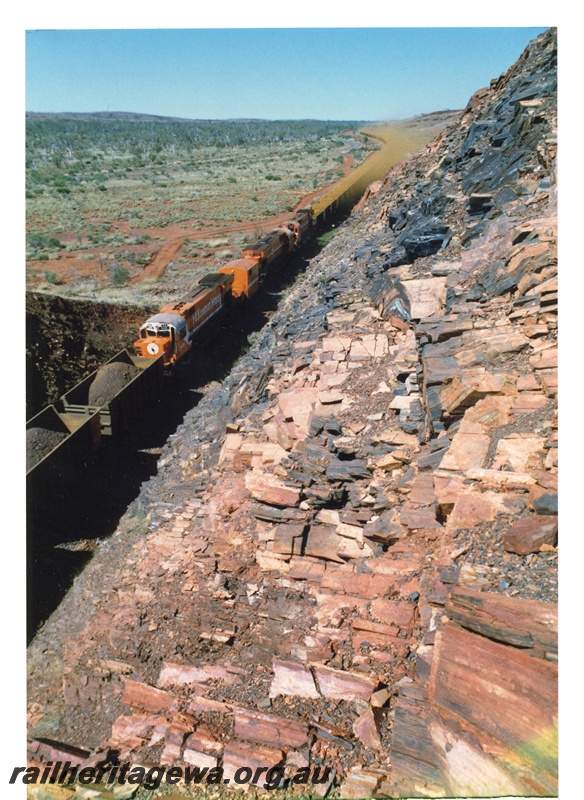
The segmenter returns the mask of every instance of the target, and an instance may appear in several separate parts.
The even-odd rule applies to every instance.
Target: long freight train
[[[72,473],[81,475],[105,437],[111,440],[123,440],[131,430],[140,408],[152,402],[163,388],[162,374],[172,374],[179,363],[186,362],[197,335],[214,318],[231,305],[244,303],[254,296],[271,269],[306,240],[315,226],[317,219],[311,207],[298,211],[289,219],[252,246],[243,250],[240,258],[228,262],[217,271],[201,278],[196,288],[187,296],[166,305],[142,324],[132,354],[122,351],[27,423],[27,478],[29,495],[52,494],[52,483],[57,485]],[[113,376],[118,382],[115,393],[106,397],[96,389]],[[123,385],[118,383],[123,374]]]
[[[285,222],[251,247],[243,250],[240,257],[219,268],[218,272],[203,277],[192,293],[176,302],[169,303],[142,324],[132,355],[124,349],[98,371],[89,376],[43,412],[27,422],[27,478],[29,495],[31,483],[28,479],[38,475],[37,486],[45,486],[45,475],[56,472],[52,467],[58,464],[57,475],[71,474],[68,457],[60,468],[61,452],[73,452],[81,458],[91,442],[91,447],[99,446],[102,435],[114,440],[125,438],[137,417],[138,402],[151,402],[163,385],[162,374],[173,372],[177,365],[186,362],[186,357],[192,349],[196,335],[214,318],[231,304],[243,304],[255,294],[272,267],[305,241],[310,232],[326,220],[338,209],[351,207],[362,194],[373,177],[363,164],[353,173],[337,183],[326,195],[313,202],[311,207],[299,210]],[[105,401],[92,399],[92,391],[106,370],[121,370],[126,367],[135,368],[132,377],[115,395]],[[77,448],[89,417],[92,421],[92,436],[84,436],[84,447]],[[45,451],[51,439],[57,439],[58,434],[60,440],[52,450]],[[28,447],[29,435],[33,446]]]
[[[195,336],[208,322],[234,300],[240,302],[250,299],[257,291],[271,267],[300,245],[313,225],[313,213],[311,209],[304,209],[297,212],[293,218],[285,222],[252,247],[243,250],[240,258],[229,262],[220,268],[217,274],[210,274],[202,278],[194,292],[176,302],[165,305],[160,312],[151,317],[141,326],[139,337],[134,344],[135,355],[141,357],[156,358],[163,354],[165,367],[172,367],[189,353]]]

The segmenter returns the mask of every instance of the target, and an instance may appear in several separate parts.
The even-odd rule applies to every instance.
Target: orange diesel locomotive
[[[232,275],[209,274],[201,279],[197,288],[193,293],[176,302],[165,305],[158,314],[153,315],[140,327],[140,336],[134,344],[135,355],[157,359],[163,353],[165,366],[174,364],[190,350],[194,336],[206,323],[226,306],[231,298],[234,279]]]
[[[190,351],[196,334],[234,299],[241,302],[251,298],[257,291],[270,268],[298,246],[313,225],[313,215],[311,209],[304,209],[249,248],[243,250],[240,258],[231,261],[218,269],[218,274],[209,274],[202,278],[194,292],[178,301],[164,306],[159,313],[152,316],[141,326],[139,337],[134,344],[135,355],[155,359],[164,353],[164,365],[172,367]]]

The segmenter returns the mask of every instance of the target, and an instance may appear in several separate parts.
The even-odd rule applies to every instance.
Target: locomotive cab
[[[140,335],[134,344],[135,355],[157,359],[163,353],[165,364],[176,361],[178,350],[185,344],[184,340],[187,335],[187,325],[185,319],[179,315],[164,313],[159,313],[149,318],[140,328]]]

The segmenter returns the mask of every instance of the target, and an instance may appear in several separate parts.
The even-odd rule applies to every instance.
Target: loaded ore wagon
[[[101,438],[99,409],[95,409],[82,416],[66,413],[60,401],[55,405],[49,405],[26,423],[26,475],[27,497],[37,511],[42,512],[58,499],[66,504],[68,495],[75,496],[94,460],[96,452],[100,445]]]
[[[116,440],[126,437],[141,422],[141,412],[148,409],[161,392],[164,378],[163,362],[165,357],[161,354],[156,359],[130,355],[127,350],[121,351],[98,370],[87,377],[61,397],[61,401],[65,412],[76,417],[86,417],[98,412],[99,414],[102,436],[112,437]]]

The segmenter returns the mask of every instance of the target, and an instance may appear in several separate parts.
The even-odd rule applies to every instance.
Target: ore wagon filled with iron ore
[[[125,436],[139,424],[141,415],[158,397],[161,391],[164,379],[163,355],[156,359],[134,356],[123,350],[115,356],[98,370],[87,377],[61,397],[64,409],[69,414],[83,417],[99,411],[102,435],[120,439]]]
[[[58,498],[67,503],[67,493],[75,494],[88,469],[94,463],[96,452],[101,442],[100,418],[97,408],[83,416],[67,414],[61,403],[47,407],[26,423],[26,465],[27,495],[37,508],[44,508],[48,502]]]

